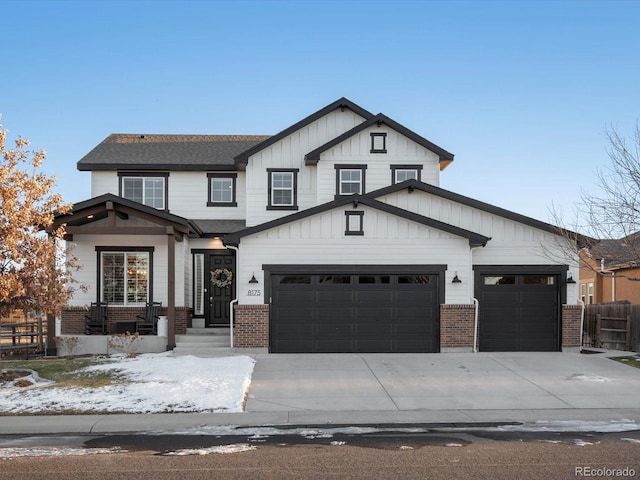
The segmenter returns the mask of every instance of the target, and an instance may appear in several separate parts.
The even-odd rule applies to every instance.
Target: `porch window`
[[[113,305],[121,305],[125,306],[136,305],[143,305],[149,301],[151,270],[151,252],[147,251],[99,251],[100,269],[100,300]]]
[[[124,174],[120,173],[120,196],[127,199],[161,210],[165,210],[167,205],[166,196],[166,186],[167,174],[155,175],[131,174]]]
[[[199,316],[204,315],[205,292],[204,279],[204,254],[194,254],[193,258],[194,260],[194,315]]]

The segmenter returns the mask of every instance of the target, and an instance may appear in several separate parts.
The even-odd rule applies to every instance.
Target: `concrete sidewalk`
[[[304,425],[365,425],[412,424],[450,426],[483,425],[510,422],[539,426],[539,422],[597,422],[640,426],[640,370],[609,360],[605,356],[567,353],[465,353],[461,354],[394,354],[276,355],[258,354],[245,413],[45,416],[0,417],[0,434],[94,434],[172,432],[194,433],[219,426]]]

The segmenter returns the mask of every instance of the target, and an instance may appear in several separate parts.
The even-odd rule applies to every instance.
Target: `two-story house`
[[[277,352],[437,352],[451,350],[513,351],[518,350],[556,351],[579,346],[580,309],[576,304],[577,286],[566,279],[577,276],[577,257],[570,265],[553,263],[545,252],[565,241],[554,226],[439,188],[440,174],[455,159],[451,153],[382,114],[373,114],[343,97],[273,136],[112,134],[78,162],[78,169],[91,172],[92,198],[74,205],[73,212],[56,220],[66,224],[70,240],[83,267],[76,277],[89,288],[76,294],[62,315],[62,333],[82,333],[82,316],[89,302],[109,302],[109,323],[139,314],[146,301],[161,301],[169,321],[167,347],[189,327],[231,328],[235,348],[254,348]]]

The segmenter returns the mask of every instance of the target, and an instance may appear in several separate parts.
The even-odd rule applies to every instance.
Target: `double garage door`
[[[439,317],[438,274],[386,274],[372,273],[308,274],[271,274],[271,287],[272,303],[270,327],[270,350],[275,353],[287,353],[302,352],[310,353],[407,352],[439,352]]]

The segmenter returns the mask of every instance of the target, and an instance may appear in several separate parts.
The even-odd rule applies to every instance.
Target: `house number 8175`
[[[247,296],[261,296],[261,290],[248,290]]]

